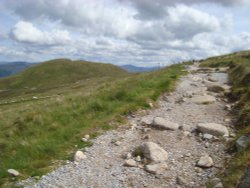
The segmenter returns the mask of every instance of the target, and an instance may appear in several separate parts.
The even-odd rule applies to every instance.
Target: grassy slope
[[[68,87],[74,85],[81,81],[84,82],[89,81],[89,79],[95,79],[100,78],[104,79],[107,77],[118,78],[123,77],[128,75],[128,73],[122,69],[110,64],[94,63],[87,62],[81,61],[73,61],[66,59],[55,59],[57,60],[48,61],[30,68],[16,75],[6,78],[0,79],[0,90],[6,90],[0,93],[0,99],[4,99],[21,95],[32,93],[36,93],[40,94],[44,92],[44,93],[48,94],[48,90],[52,90],[56,91],[58,87],[60,92],[62,87]],[[56,93],[55,91],[51,93]]]
[[[19,170],[22,174],[21,178],[32,176],[40,175],[48,171],[55,161],[61,159],[68,159],[72,157],[73,153],[77,148],[82,148],[90,143],[80,142],[80,139],[85,133],[92,134],[97,130],[111,128],[113,123],[122,120],[124,115],[140,108],[149,108],[148,102],[157,99],[161,93],[173,89],[176,80],[183,72],[183,65],[175,65],[168,68],[155,72],[131,75],[117,79],[108,80],[97,86],[90,91],[88,95],[84,95],[86,87],[79,87],[73,91],[57,97],[46,100],[39,100],[31,101],[9,105],[0,106],[0,185],[8,186],[12,180],[5,171],[9,168],[13,168]]]
[[[244,134],[250,134],[250,51],[246,51],[213,58],[210,58],[202,62],[202,66],[218,67],[225,66],[230,66],[229,75],[231,82],[233,87],[230,96],[233,100],[239,100],[239,102],[234,109],[233,114],[236,119],[236,127],[238,130],[238,137]],[[225,172],[226,176],[224,176],[224,187],[236,187],[247,168],[250,167],[250,147],[245,152],[237,153],[233,160],[230,163],[226,171]]]

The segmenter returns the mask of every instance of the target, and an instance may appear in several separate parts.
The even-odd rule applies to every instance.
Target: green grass
[[[232,91],[229,96],[230,99],[239,101],[239,102],[234,109],[233,113],[235,120],[236,118],[235,126],[238,132],[237,138],[245,134],[250,134],[250,51],[244,51],[236,53],[217,57],[207,59],[202,62],[201,66],[218,67],[229,66],[230,68],[228,72],[229,74],[229,78],[232,84]],[[250,147],[246,151],[239,153],[232,159],[227,168],[225,172],[226,176],[223,175],[224,187],[236,187],[246,170],[246,169],[250,167]]]
[[[133,111],[149,107],[149,102],[154,101],[164,92],[174,89],[175,84],[179,76],[183,75],[183,65],[174,65],[167,68],[151,73],[118,75],[113,78],[107,79],[101,83],[95,82],[89,82],[89,85],[80,85],[72,90],[68,88],[66,92],[51,98],[44,100],[34,100],[0,106],[0,186],[11,186],[12,178],[7,174],[6,170],[10,168],[18,170],[22,175],[20,179],[26,178],[30,176],[39,176],[51,170],[59,160],[71,159],[75,150],[89,145],[91,143],[86,143],[79,141],[84,134],[90,134],[95,137],[101,129],[106,130],[116,127],[119,122],[124,122],[124,116]],[[56,92],[61,91],[57,88]],[[92,83],[95,83],[93,88]]]

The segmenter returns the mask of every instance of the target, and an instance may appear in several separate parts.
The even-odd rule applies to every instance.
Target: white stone
[[[121,142],[120,141],[116,141],[114,144],[117,146],[120,146],[121,144]]]
[[[137,163],[138,162],[141,162],[141,157],[138,155],[136,158]]]
[[[74,157],[74,161],[76,162],[80,162],[82,160],[87,158],[87,157],[83,152],[78,150],[75,154]]]
[[[224,126],[220,124],[212,123],[200,123],[199,125],[198,123],[197,129],[203,133],[212,134],[210,135],[217,136],[229,136],[229,134],[228,129]]]
[[[8,169],[7,172],[11,175],[16,177],[20,175],[20,174],[17,170],[13,169]]]
[[[202,156],[199,160],[197,164],[197,166],[202,167],[207,167],[205,168],[212,167],[214,164],[212,159],[209,155],[205,154],[207,155]]]
[[[161,162],[161,163],[150,164],[145,166],[145,170],[150,173],[155,174],[160,174],[164,172],[168,167],[166,163],[165,162]]]
[[[85,137],[84,138],[88,140],[90,137],[88,134],[83,136]]]
[[[133,167],[137,167],[137,165],[136,161],[132,159],[129,159],[125,161],[124,166]]]
[[[132,158],[132,154],[130,153],[129,152],[126,156],[127,159],[131,159]]]
[[[153,123],[154,126],[161,129],[172,130],[177,130],[179,128],[179,124],[172,122],[166,120],[160,117],[155,117]]]
[[[85,138],[81,138],[82,143],[83,142],[87,142],[89,140]]]
[[[167,151],[166,151],[161,147],[155,143],[151,142],[146,142],[140,146],[139,147],[138,149],[142,152],[144,157],[148,159],[152,162],[162,162],[167,160],[168,159],[168,155]]]
[[[213,135],[205,133],[203,136],[203,139],[205,139],[209,140],[213,138]]]
[[[208,95],[202,95],[200,96],[194,96],[191,101],[197,104],[207,104],[212,103],[216,101],[215,97]]]

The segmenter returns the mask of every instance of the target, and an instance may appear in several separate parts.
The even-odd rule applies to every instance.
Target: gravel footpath
[[[143,112],[139,112],[128,119],[130,126],[121,127],[116,130],[109,131],[93,140],[93,146],[83,151],[87,158],[77,163],[71,162],[46,175],[42,176],[40,180],[33,185],[30,180],[23,181],[23,185],[28,188],[32,187],[37,188],[104,188],[145,187],[152,188],[193,187],[202,188],[212,178],[223,168],[225,163],[230,159],[230,155],[226,153],[226,143],[229,138],[204,138],[205,135],[195,131],[198,123],[216,123],[221,124],[227,127],[231,134],[233,131],[229,115],[229,111],[225,110],[226,103],[224,98],[221,98],[221,94],[207,91],[206,82],[208,78],[212,76],[217,79],[220,84],[227,82],[227,75],[224,73],[211,73],[211,75],[199,73],[190,74],[183,77],[180,81],[175,92],[163,96],[159,99],[157,107]],[[156,143],[168,152],[167,169],[161,173],[154,174],[145,172],[143,162],[137,162],[137,167],[128,167],[124,165],[126,155],[133,152],[135,148],[143,143],[148,141]],[[155,117],[161,117],[172,122],[178,123],[183,128],[175,131],[167,130],[160,130],[155,128],[150,125],[145,124],[145,120],[150,122]],[[201,96],[205,94],[215,96],[216,101],[210,104],[196,104],[191,100],[196,96]],[[197,162],[203,154],[207,154],[212,158],[214,165],[209,168],[201,168],[196,166]]]

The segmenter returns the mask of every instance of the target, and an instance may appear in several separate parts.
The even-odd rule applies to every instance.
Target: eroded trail
[[[230,136],[233,132],[228,110],[225,109],[226,101],[223,97],[223,92],[217,93],[228,88],[227,84],[227,75],[224,73],[197,73],[187,75],[181,79],[175,92],[164,96],[159,100],[157,108],[141,112],[129,118],[130,126],[124,126],[118,130],[110,131],[92,141],[94,145],[84,151],[86,158],[77,163],[72,162],[41,178],[37,184],[26,187],[44,187],[48,188],[61,187],[73,188],[85,187],[102,188],[147,187],[151,188],[176,187],[204,187],[208,180],[215,177],[216,173],[223,168],[225,163],[230,157],[226,152],[226,143]],[[154,142],[168,153],[168,160],[163,159],[159,162],[152,162],[150,156],[146,156],[145,151],[136,148],[146,142]],[[219,185],[219,180],[215,184]]]

